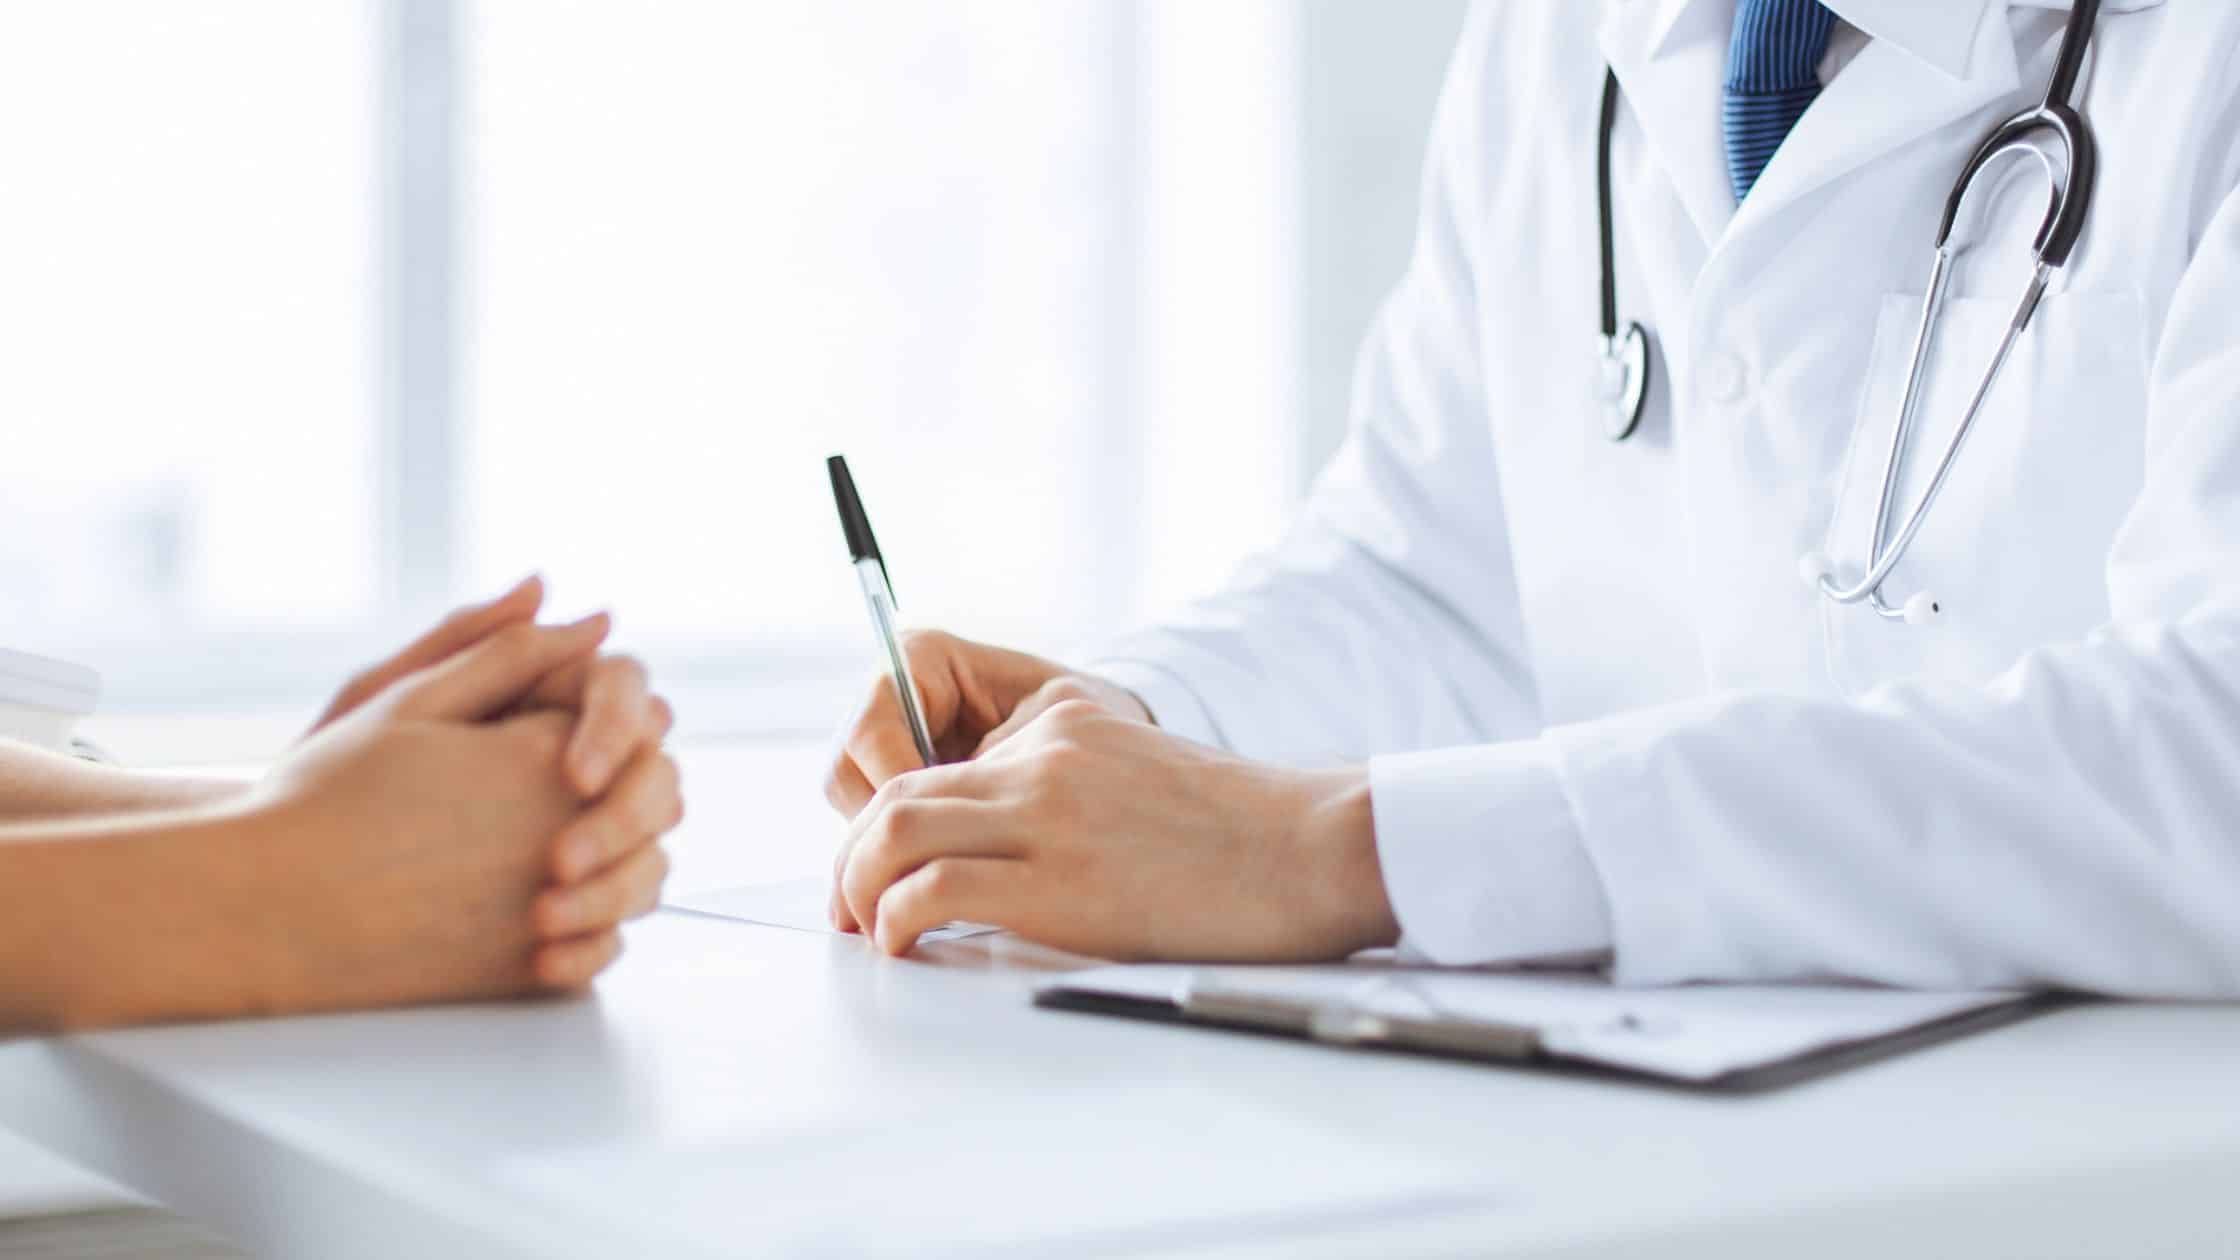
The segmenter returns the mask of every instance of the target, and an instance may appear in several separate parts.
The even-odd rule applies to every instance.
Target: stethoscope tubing
[[[1847,586],[1812,556],[1805,561],[1806,576],[1817,591],[1839,605],[1864,603],[1884,619],[1921,620],[1942,610],[1926,591],[1898,607],[1887,602],[1881,588],[1915,541],[1981,413],[2056,274],[2067,263],[2086,226],[2097,181],[2097,145],[2090,125],[2073,103],[2098,20],[2101,0],[2074,0],[2043,103],[1995,127],[1971,155],[1948,196],[1936,237],[1932,269],[1884,467],[1864,574]],[[1890,533],[1905,462],[1957,257],[1969,247],[1954,238],[1979,175],[1993,163],[2025,153],[2038,158],[2053,191],[2048,210],[2035,239],[2032,277],[1989,364],[1922,491],[1894,533]],[[1621,442],[1636,432],[1645,404],[1649,357],[1645,330],[1633,323],[1620,335],[1616,279],[1612,143],[1622,92],[1614,68],[1606,67],[1598,121],[1599,307],[1606,436]],[[2059,142],[2060,162],[2039,138],[2049,134]]]

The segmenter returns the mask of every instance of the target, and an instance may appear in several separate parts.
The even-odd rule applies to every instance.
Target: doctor
[[[851,823],[833,915],[895,953],[946,919],[988,920],[1060,946],[1112,957],[1308,959],[1400,942],[1443,964],[1602,957],[1626,984],[1844,976],[1911,986],[2054,985],[2133,995],[2240,996],[2240,140],[2240,5],[2112,0],[2081,16],[2054,0],[1504,0],[1472,13],[1438,111],[1414,259],[1362,352],[1352,430],[1285,541],[1226,590],[1077,669],[932,633],[910,647],[946,766],[920,770],[888,687],[873,690],[828,784]],[[2071,106],[2085,130],[2046,124],[1967,183],[1917,391],[1907,389],[1947,199],[1996,125],[2043,104]],[[1926,512],[1911,521],[1964,419],[1969,430]],[[1888,495],[1884,476],[1901,413],[1912,418]],[[1968,418],[1979,384],[2019,322],[1994,384]],[[1596,187],[1608,144],[1608,220]]]

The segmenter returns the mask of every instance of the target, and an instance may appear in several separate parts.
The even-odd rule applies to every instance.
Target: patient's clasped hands
[[[11,785],[12,816],[0,818],[1,885],[0,1028],[65,1028],[391,1005],[575,989],[617,956],[620,924],[654,907],[668,864],[658,841],[682,816],[678,769],[661,747],[673,717],[636,660],[600,652],[610,626],[604,614],[559,627],[536,624],[543,586],[533,578],[491,603],[464,610],[348,685],[302,741],[253,786],[200,783],[86,765],[20,746],[0,746],[0,786]]]
[[[249,799],[278,823],[272,834],[283,847],[314,836],[324,851],[287,882],[294,891],[275,907],[306,966],[301,974],[278,974],[264,1002],[281,1009],[379,1004],[579,986],[619,953],[619,923],[653,909],[668,866],[657,840],[683,816],[678,770],[661,746],[674,717],[635,659],[598,653],[610,626],[604,614],[559,627],[535,624],[542,586],[533,578],[491,604],[463,610],[396,656],[352,680],[303,742],[260,783]]]

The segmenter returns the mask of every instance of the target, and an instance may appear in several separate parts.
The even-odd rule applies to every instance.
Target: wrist
[[[26,1010],[19,1014],[44,1028],[77,1029],[258,1013],[258,949],[252,907],[238,894],[257,872],[247,833],[256,825],[239,797],[200,809],[65,825],[35,846],[41,859],[36,883],[49,889],[48,903],[28,918],[44,919],[45,950],[71,962],[50,977],[44,1011]]]
[[[294,798],[251,788],[206,809],[208,867],[202,913],[183,929],[184,938],[196,942],[205,990],[224,1016],[266,1016],[303,1008],[308,954],[304,923],[289,921],[290,911],[323,902],[315,886],[317,865],[297,860],[294,854],[317,842],[305,840],[311,821]]]
[[[1301,773],[1301,807],[1296,832],[1306,858],[1300,869],[1311,873],[1304,900],[1318,937],[1328,942],[1331,954],[1350,954],[1365,949],[1390,946],[1398,941],[1399,929],[1385,884],[1377,852],[1369,775],[1365,766]]]

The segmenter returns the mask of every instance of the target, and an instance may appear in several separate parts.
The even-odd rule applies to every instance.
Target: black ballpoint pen
[[[924,766],[938,765],[932,739],[923,714],[918,691],[899,637],[892,584],[844,457],[833,454],[826,463],[845,538],[878,636],[887,654],[904,716]]]

